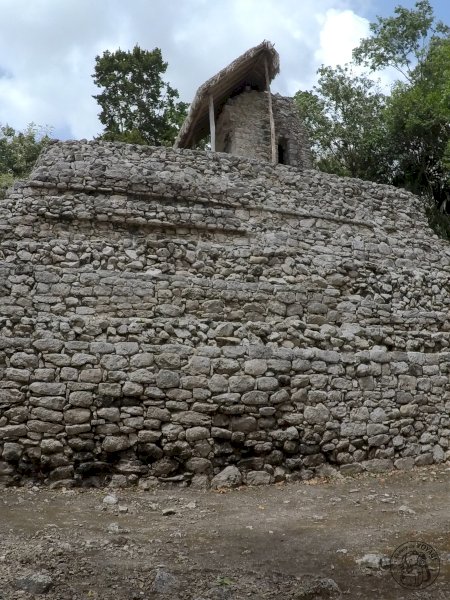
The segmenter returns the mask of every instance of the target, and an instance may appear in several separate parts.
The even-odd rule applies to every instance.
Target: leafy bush
[[[14,180],[14,176],[10,174],[0,174],[0,199],[4,198],[9,187],[13,184]]]
[[[430,226],[435,232],[438,236],[449,241],[450,241],[450,215],[441,211],[436,205],[433,199],[428,198],[426,205],[426,212]]]

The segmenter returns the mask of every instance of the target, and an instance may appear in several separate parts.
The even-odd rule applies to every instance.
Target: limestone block
[[[229,466],[224,469],[212,479],[211,483],[211,487],[214,489],[226,488],[235,487],[242,483],[242,476],[238,468],[234,466]]]
[[[125,450],[130,447],[130,439],[126,435],[118,436],[114,436],[110,435],[105,438],[102,443],[102,447],[104,451],[108,453],[112,453],[119,452]]]
[[[10,363],[12,367],[23,368],[27,369],[28,368],[37,368],[38,364],[38,357],[34,354],[23,352],[18,352],[13,354],[10,359]]]
[[[165,389],[178,387],[180,383],[180,377],[177,372],[171,371],[165,369],[161,369],[158,373],[156,377],[156,385],[160,388]]]
[[[23,402],[25,397],[24,393],[17,389],[11,389],[5,388],[7,389],[0,389],[0,404],[15,404]]]
[[[66,388],[66,384],[62,383],[36,382],[32,382],[29,387],[30,392],[37,395],[46,396],[58,396],[65,395]]]
[[[85,423],[90,421],[91,417],[91,411],[87,409],[83,408],[76,408],[74,409],[69,409],[64,412],[64,420],[66,424],[71,425],[80,424]]]
[[[311,424],[324,424],[328,421],[330,414],[329,409],[323,404],[319,404],[315,406],[308,406],[305,408],[304,415],[306,421]]]

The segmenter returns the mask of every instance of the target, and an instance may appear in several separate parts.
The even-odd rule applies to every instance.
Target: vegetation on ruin
[[[4,197],[7,189],[13,184],[14,180],[27,177],[38,157],[42,149],[47,145],[50,140],[50,129],[47,127],[41,127],[32,123],[23,131],[18,131],[8,125],[0,125],[0,198]]]
[[[413,9],[398,6],[389,18],[378,17],[370,26],[371,35],[354,50],[352,63],[334,67],[321,65],[317,83],[310,91],[299,91],[295,96],[295,102],[308,130],[316,166],[323,171],[402,187],[426,198],[430,223],[439,234],[450,239],[450,28],[435,19],[430,0],[417,0]],[[96,57],[93,78],[100,91],[95,97],[101,110],[99,117],[104,129],[99,139],[151,145],[172,145],[187,112],[188,104],[179,101],[179,92],[163,79],[168,67],[159,48],[148,51],[136,46],[131,50],[106,51]],[[49,130],[32,124],[22,132],[0,123],[0,198],[15,179],[27,176],[41,150],[49,142]],[[382,75],[385,68],[399,75],[389,91],[382,90],[373,75]],[[206,148],[204,139],[198,148]]]
[[[169,63],[163,61],[160,49],[156,48],[151,51],[143,50],[136,45],[132,51],[105,51],[102,55],[96,57],[94,80],[102,91],[94,97],[101,107],[100,120],[104,127],[104,132],[98,137],[105,140],[154,145],[172,145],[186,115],[188,104],[178,101],[179,92],[162,79]],[[41,151],[50,140],[51,128],[31,124],[23,131],[18,131],[6,124],[0,126],[0,198],[4,197],[7,189],[18,179],[27,177]]]
[[[105,129],[100,137],[105,140],[154,145],[172,145],[179,129],[186,115],[188,104],[178,101],[179,92],[162,78],[169,64],[163,61],[161,51],[158,47],[151,51],[143,50],[137,45],[130,51],[124,51],[120,49],[114,52],[106,51],[95,59],[95,71],[93,77],[95,83],[102,91],[94,96],[101,108],[99,118]]]
[[[371,34],[354,51],[352,64],[334,68],[322,66],[318,72],[318,84],[310,91],[299,91],[295,97],[297,107],[305,121],[312,144],[316,165],[323,171],[396,185],[432,199],[436,208],[430,211],[435,215],[430,223],[440,222],[439,233],[450,231],[448,215],[450,208],[450,28],[435,19],[429,0],[419,0],[411,11],[397,6],[392,17],[378,19],[370,25]],[[396,69],[399,75],[389,93],[382,93],[378,85],[369,75],[374,72],[379,74],[386,68]],[[367,74],[361,74],[361,66],[368,69]]]

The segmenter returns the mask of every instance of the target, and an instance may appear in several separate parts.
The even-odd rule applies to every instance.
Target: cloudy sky
[[[180,91],[181,99],[191,101],[197,87],[247,49],[267,38],[274,43],[281,57],[281,73],[274,82],[274,90],[290,96],[300,89],[310,89],[314,83],[316,68],[322,64],[336,65],[350,60],[352,48],[368,33],[368,23],[378,15],[389,16],[397,4],[410,8],[414,6],[413,0],[100,0],[0,0],[0,122],[22,130],[29,122],[53,126],[53,136],[61,139],[78,138],[91,138],[102,130],[97,117],[98,106],[92,95],[98,92],[92,80],[95,58],[105,50],[130,49],[136,44],[145,49],[161,48],[164,58],[169,64],[166,79]],[[450,24],[450,0],[433,0],[432,4],[438,18]]]

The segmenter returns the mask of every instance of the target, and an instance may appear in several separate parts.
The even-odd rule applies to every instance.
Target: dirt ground
[[[147,600],[161,598],[199,600],[344,598],[349,599],[450,599],[450,467],[445,465],[438,468],[428,467],[410,472],[283,484],[265,487],[246,487],[224,493],[176,487],[146,491],[101,489],[53,490],[35,487],[0,489],[0,600],[40,598],[47,600]],[[399,544],[420,539],[434,547],[440,558],[440,573],[435,582],[424,590],[403,588],[392,578],[388,559]],[[342,591],[340,597],[331,582],[315,581],[312,577],[332,579]]]

